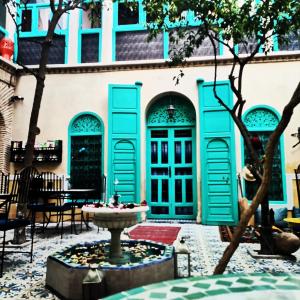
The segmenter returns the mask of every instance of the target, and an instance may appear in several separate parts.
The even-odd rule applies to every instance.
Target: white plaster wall
[[[196,129],[197,133],[197,179],[198,195],[200,195],[200,142],[199,128],[200,124],[199,115],[197,79],[202,78],[206,81],[213,81],[213,67],[192,67],[184,69],[185,76],[181,79],[180,84],[176,86],[173,77],[178,74],[180,68],[145,70],[116,71],[97,73],[47,75],[44,94],[40,112],[39,125],[41,132],[37,138],[38,142],[55,139],[63,139],[63,158],[62,163],[54,167],[56,173],[65,175],[67,171],[68,137],[68,128],[70,120],[77,114],[84,111],[90,111],[99,115],[105,124],[104,165],[104,172],[107,173],[107,136],[108,84],[134,84],[137,80],[143,83],[141,91],[141,167],[145,166],[146,162],[145,135],[145,119],[151,100],[159,94],[170,91],[174,91],[183,94],[191,100],[195,108],[197,119]],[[251,64],[247,67],[244,80],[244,96],[248,101],[245,110],[254,105],[259,105],[263,104],[272,106],[281,114],[284,106],[288,101],[297,85],[300,77],[300,62],[295,62]],[[35,85],[35,81],[32,76],[24,76],[19,79],[16,94],[24,97],[24,101],[17,104],[15,112],[15,124],[13,130],[13,140],[26,140],[30,113]],[[298,106],[284,135],[286,172],[291,173],[295,166],[299,164],[300,146],[292,149],[292,145],[298,140],[290,135],[295,132],[300,125],[300,108]],[[236,129],[236,146],[237,172],[241,169],[240,136]],[[229,66],[219,67],[218,80],[228,80]],[[141,169],[141,196],[145,195],[145,168]],[[287,175],[288,186],[292,178]]]

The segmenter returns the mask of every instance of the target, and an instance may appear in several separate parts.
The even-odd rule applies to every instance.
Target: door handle
[[[169,177],[171,177],[171,167],[169,165],[168,172]]]

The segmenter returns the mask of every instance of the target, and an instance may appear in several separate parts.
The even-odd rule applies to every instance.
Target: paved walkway
[[[45,235],[40,234],[36,239],[34,247],[34,260],[32,264],[29,263],[29,257],[23,254],[12,254],[5,259],[4,275],[0,280],[0,299],[58,299],[44,287],[46,270],[46,263],[48,255],[66,247],[79,243],[111,238],[110,233],[106,230],[97,231],[97,227],[93,226],[91,230],[83,232],[77,235],[69,233],[68,228],[66,228],[63,239],[60,239],[60,233],[55,234],[50,230],[46,231]],[[192,276],[202,276],[211,275],[224,250],[228,243],[221,242],[218,227],[212,226],[206,226],[195,224],[178,224],[174,223],[170,224],[165,223],[161,224],[148,222],[141,225],[155,225],[182,226],[178,236],[184,236],[191,251],[191,258]],[[241,244],[239,248],[234,255],[226,270],[226,273],[277,273],[288,272],[300,274],[300,250],[295,253],[296,261],[265,259],[254,259],[248,253],[247,249],[259,249],[259,244]],[[181,265],[183,274],[186,274],[186,263],[183,261]],[[123,234],[124,239],[129,237]]]

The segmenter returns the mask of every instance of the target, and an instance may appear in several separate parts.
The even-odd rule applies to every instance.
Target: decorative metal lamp
[[[182,236],[179,242],[178,240],[175,246],[174,265],[174,277],[177,278],[190,277],[191,275],[191,262],[190,251],[188,247],[185,243],[185,241],[183,237]],[[179,269],[187,269],[187,276],[183,276],[183,274],[180,275]],[[186,263],[188,263],[187,264],[186,268],[182,265]]]
[[[106,289],[104,273],[98,269],[98,265],[96,264],[91,264],[89,270],[84,278],[82,282],[83,299],[86,300],[99,299],[107,295]]]
[[[296,147],[299,143],[300,145],[300,127],[298,127],[298,132],[296,133],[291,134],[291,136],[296,137],[298,138],[298,142],[294,145],[293,146],[292,148]]]
[[[169,118],[173,118],[174,117],[175,109],[174,105],[172,104],[171,104],[167,107],[167,111]]]
[[[113,204],[114,206],[118,206],[119,204],[119,199],[121,195],[119,193],[118,195],[117,188],[118,183],[119,185],[119,180],[116,178],[114,181],[115,188],[115,192],[113,196],[114,201]]]
[[[11,96],[10,99],[10,103],[13,103],[19,101],[23,101],[24,99],[24,97],[19,97],[21,96],[13,95],[15,96]]]

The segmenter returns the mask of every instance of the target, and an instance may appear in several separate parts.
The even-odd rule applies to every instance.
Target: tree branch
[[[210,32],[207,27],[207,34],[213,47],[214,55],[214,70],[215,68],[214,75],[214,88],[213,86],[214,95],[215,97],[218,101],[226,110],[230,112],[231,110],[223,100],[218,96],[216,88],[217,76],[217,69],[218,65],[217,58],[217,48],[215,44],[215,41],[213,36],[211,36],[211,32]],[[216,34],[214,31],[213,34]]]
[[[237,248],[238,248],[239,242],[251,217],[255,212],[259,205],[267,195],[269,186],[271,179],[272,166],[275,148],[275,147],[279,141],[280,135],[283,133],[287,126],[293,113],[294,108],[300,103],[300,83],[299,83],[290,101],[285,107],[283,111],[282,117],[274,132],[271,135],[269,140],[265,151],[266,155],[263,166],[263,174],[261,182],[256,194],[253,199],[251,204],[247,210],[243,213],[240,219],[238,226],[234,232],[232,240],[225,250],[222,257],[219,262],[214,271],[214,274],[223,274],[232,256]]]

